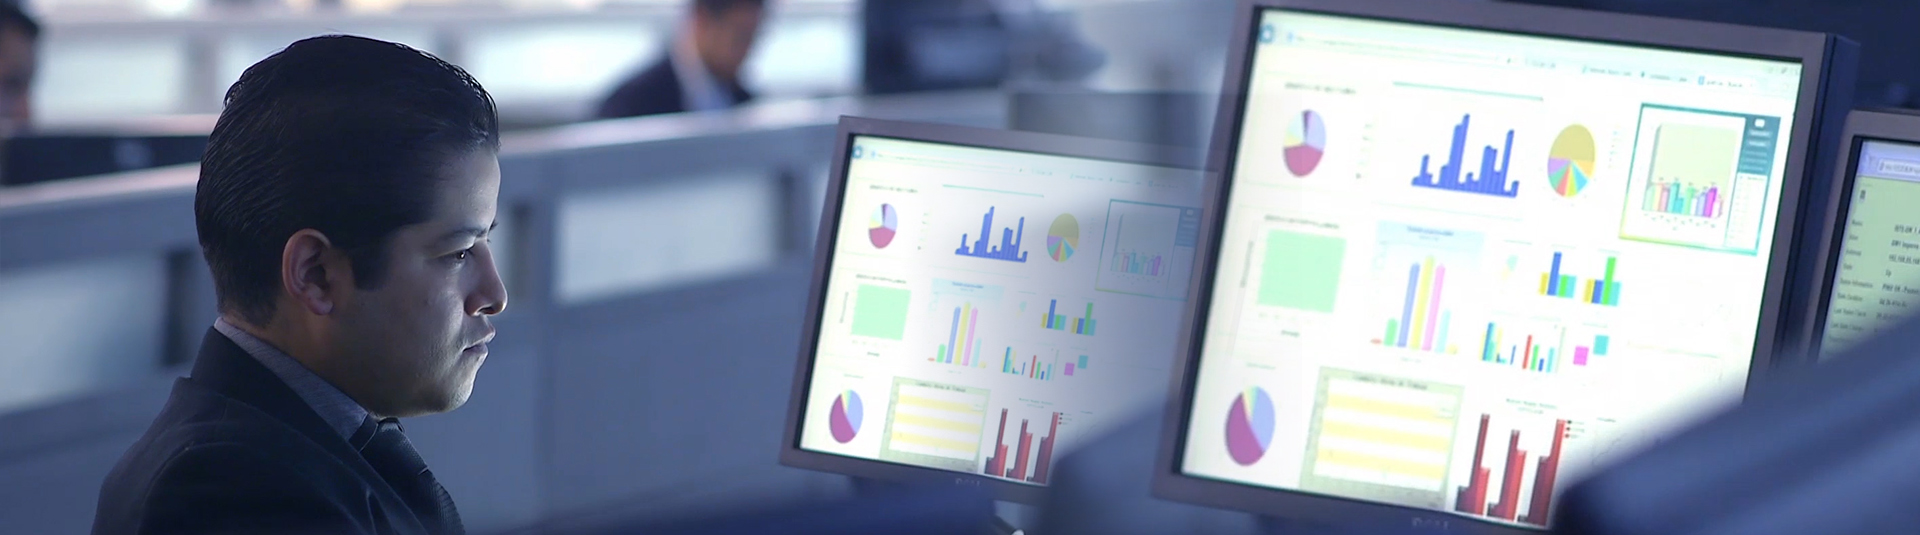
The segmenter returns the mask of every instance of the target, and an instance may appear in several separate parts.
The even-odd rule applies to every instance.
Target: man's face
[[[740,69],[744,64],[756,40],[764,9],[750,4],[740,4],[718,13],[708,13],[696,9],[695,25],[700,54],[714,76],[727,83],[737,82]]]
[[[331,331],[334,357],[356,384],[344,389],[370,411],[381,416],[406,417],[449,411],[462,405],[469,397],[478,368],[485,359],[494,332],[488,317],[505,309],[507,293],[497,271],[487,238],[495,219],[500,173],[496,156],[483,149],[449,164],[435,199],[431,220],[398,230],[387,245],[387,273],[377,290],[344,289]]]
[[[0,133],[11,133],[28,128],[31,124],[32,83],[37,69],[36,43],[22,29],[0,24]]]

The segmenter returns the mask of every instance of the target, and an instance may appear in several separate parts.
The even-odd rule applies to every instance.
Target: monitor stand
[[[859,477],[850,477],[854,494],[859,497],[888,495],[906,488],[902,483]],[[994,522],[987,533],[993,535],[1024,535],[1023,531],[1015,527],[1001,516],[997,514],[992,517]]]
[[[1263,515],[1255,516],[1257,524],[1257,532],[1263,535],[1359,535],[1360,531],[1348,528],[1342,528],[1329,524],[1307,521],[1299,519]]]

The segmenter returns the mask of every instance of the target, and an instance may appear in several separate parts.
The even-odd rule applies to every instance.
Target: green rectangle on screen
[[[1344,255],[1346,242],[1341,238],[1276,230],[1268,234],[1264,259],[1262,263],[1257,304],[1326,313],[1333,313]]]
[[[868,285],[859,285],[855,298],[852,331],[853,335],[901,341],[904,337],[911,293],[908,289]]]

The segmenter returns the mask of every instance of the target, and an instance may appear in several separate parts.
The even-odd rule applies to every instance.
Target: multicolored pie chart
[[[884,248],[888,246],[897,234],[898,228],[898,215],[896,209],[889,204],[882,204],[870,215],[869,230],[869,240],[877,248]]]
[[[1550,147],[1548,155],[1548,174],[1553,191],[1563,197],[1574,197],[1589,185],[1596,163],[1597,149],[1593,135],[1585,126],[1571,125],[1562,130]]]
[[[1250,466],[1262,458],[1272,444],[1275,421],[1275,412],[1271,398],[1263,389],[1252,387],[1237,396],[1230,409],[1225,430],[1227,447],[1230,457],[1239,465]]]
[[[850,442],[858,435],[863,417],[863,406],[860,398],[856,392],[848,390],[836,397],[831,407],[829,418],[829,427],[834,440],[843,444]]]
[[[1078,246],[1080,231],[1077,219],[1070,214],[1062,214],[1054,220],[1049,228],[1047,240],[1047,248],[1049,256],[1057,262],[1065,262],[1071,258]]]
[[[1284,140],[1283,153],[1285,164],[1289,171],[1297,177],[1305,177],[1311,174],[1322,160],[1326,147],[1326,126],[1320,114],[1311,110],[1304,110],[1290,121]]]

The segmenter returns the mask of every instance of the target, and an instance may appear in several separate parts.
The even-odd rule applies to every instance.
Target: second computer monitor
[[[1861,110],[1850,115],[1846,141],[1853,154],[1837,172],[1836,191],[1828,214],[1837,222],[1829,238],[1831,256],[1823,299],[1818,301],[1811,338],[1821,359],[1836,355],[1908,317],[1920,302],[1920,217],[1914,217],[1920,204],[1920,115],[1904,110]]]
[[[1804,182],[1833,40],[1825,36],[1484,3],[1289,0],[1257,2],[1244,13],[1246,51],[1223,114],[1225,191],[1209,202],[1218,240],[1205,249],[1195,328],[1157,489],[1169,497],[1281,515],[1340,520],[1412,518],[1415,524],[1495,531],[1546,528],[1557,495],[1571,480],[1660,437],[1695,414],[1737,400],[1787,328],[1778,319]]]

